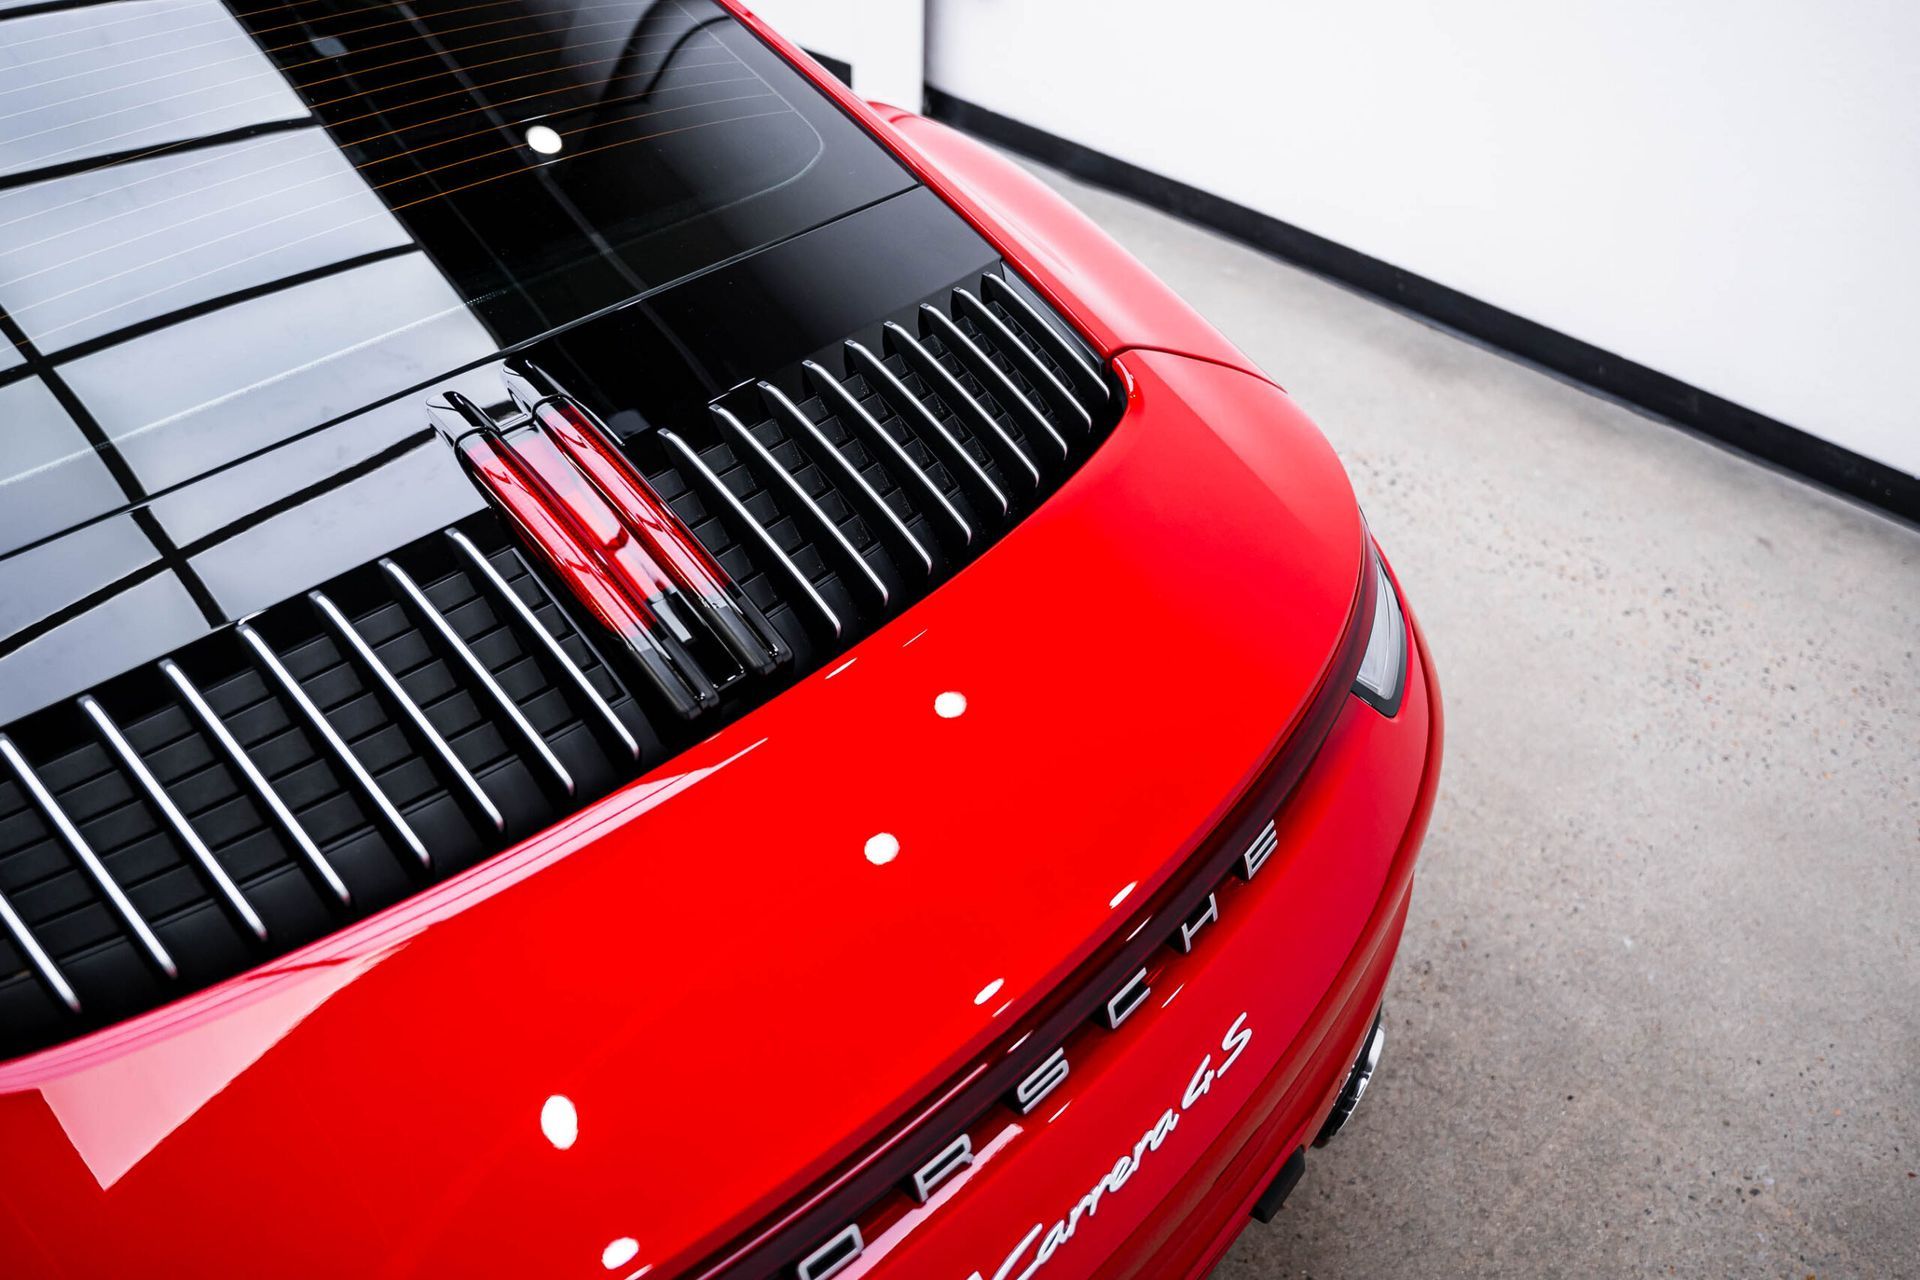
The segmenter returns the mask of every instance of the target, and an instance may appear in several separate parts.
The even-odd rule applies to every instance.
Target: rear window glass
[[[15,428],[35,445],[0,460],[0,550],[182,483],[730,257],[797,234],[913,185],[910,176],[815,89],[709,0],[436,0],[399,5],[325,0],[224,5],[211,0],[127,0],[16,15],[0,0],[0,394],[33,421]]]

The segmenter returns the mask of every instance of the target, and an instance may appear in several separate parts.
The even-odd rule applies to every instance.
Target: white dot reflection
[[[604,1269],[615,1270],[630,1262],[639,1253],[639,1243],[631,1237],[622,1237],[611,1242],[604,1248],[601,1259]]]
[[[981,990],[974,999],[976,1006],[983,1005],[1000,991],[1004,985],[1004,978],[997,978]]]
[[[553,1095],[546,1100],[541,1109],[540,1122],[542,1132],[554,1147],[560,1150],[570,1149],[577,1140],[579,1127],[577,1109],[570,1099],[562,1095]]]
[[[1137,886],[1137,881],[1128,884],[1119,890],[1110,900],[1110,908],[1117,908],[1123,901],[1127,899]]]
[[[941,692],[934,701],[935,713],[942,718],[951,719],[957,718],[967,710],[967,699],[964,694],[956,691]]]
[[[889,863],[897,857],[900,851],[900,842],[893,834],[882,832],[874,835],[867,840],[864,847],[865,858],[872,864],[877,866]]]
[[[526,130],[525,141],[532,150],[541,155],[556,155],[563,149],[564,143],[561,135],[551,127],[544,125],[534,125]]]

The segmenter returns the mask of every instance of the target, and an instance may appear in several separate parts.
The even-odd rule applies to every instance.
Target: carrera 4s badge
[[[1195,1106],[1243,1052],[1252,1035],[1243,1012],[1228,1029],[1219,1046],[1224,1057],[1217,1066],[1211,1052],[1202,1058],[1176,1108],[1169,1108],[1052,1229],[1038,1223],[996,1269],[991,1280],[1010,1280],[1017,1273],[1021,1280],[1031,1275],[1073,1236],[1081,1221],[1097,1212],[1102,1198],[1121,1189],[1150,1151],[1157,1151],[1185,1113]],[[1191,955],[1222,918],[1222,890],[1230,877],[1251,884],[1277,851],[1276,823],[1269,819],[1198,903],[1188,903],[1182,916],[1170,917],[1159,940],[1184,956]],[[938,1193],[975,1165],[980,1157],[971,1132],[963,1129],[943,1146],[926,1150],[927,1158],[902,1179],[902,1188],[918,1206],[931,1204]],[[790,1274],[797,1280],[834,1280],[867,1255],[867,1224],[855,1218],[798,1260]],[[1017,1117],[1029,1116],[1067,1082],[1073,1069],[1072,1041],[1055,1047],[1002,1095],[1001,1100]],[[1117,1032],[1141,1011],[1151,993],[1151,963],[1143,963],[1089,1011],[1089,1022],[1109,1032]],[[977,1271],[970,1280],[983,1280]]]
[[[1150,1154],[1157,1151],[1178,1126],[1181,1117],[1193,1109],[1209,1093],[1214,1083],[1225,1076],[1253,1037],[1244,1012],[1230,1025],[1219,1046],[1223,1056],[1216,1068],[1212,1052],[1203,1057],[1190,1079],[1177,1106],[1169,1106],[1134,1144],[1130,1151],[1122,1153],[1068,1212],[1050,1225],[1037,1222],[992,1273],[991,1280],[1028,1280],[1072,1238],[1083,1220],[1096,1216],[1103,1197],[1121,1191]],[[967,1280],[983,1280],[983,1273],[976,1269]]]

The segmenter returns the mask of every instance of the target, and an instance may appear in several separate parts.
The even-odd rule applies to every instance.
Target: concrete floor
[[[1173,218],[1045,174],[1292,391],[1333,440],[1429,634],[1446,696],[1449,740],[1444,779],[1388,1004],[1389,1041],[1381,1075],[1346,1136],[1309,1158],[1308,1176],[1271,1228],[1252,1225],[1216,1277],[1685,1276],[1920,1277],[1920,533]]]

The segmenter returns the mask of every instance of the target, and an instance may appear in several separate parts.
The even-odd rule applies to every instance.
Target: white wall
[[[928,83],[951,94],[1275,216],[1621,355],[1905,471],[1920,474],[1920,100],[1920,0],[1358,0],[1354,3],[1242,0],[1174,6],[1137,0],[927,0]]]
[[[863,97],[916,111],[922,106],[925,8],[922,0],[749,0],[749,7],[787,37],[811,51],[843,60],[853,67],[853,88]]]

